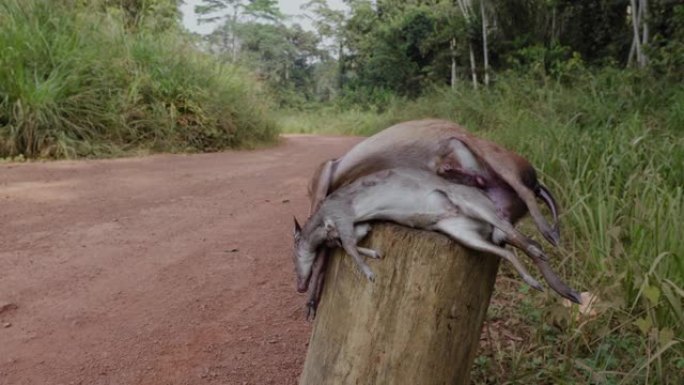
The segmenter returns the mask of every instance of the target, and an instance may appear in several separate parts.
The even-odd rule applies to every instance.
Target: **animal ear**
[[[297,217],[293,217],[294,221],[294,231],[293,233],[295,236],[300,234],[302,230],[302,229],[296,218]]]
[[[465,170],[472,173],[481,173],[483,168],[479,158],[475,152],[470,147],[467,140],[463,140],[456,137],[451,137],[448,142],[446,158],[447,158],[455,162],[458,168]]]

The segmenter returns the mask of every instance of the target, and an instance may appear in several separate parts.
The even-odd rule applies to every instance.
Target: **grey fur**
[[[499,241],[504,241],[522,250],[531,257],[551,287],[561,295],[575,302],[579,302],[579,295],[561,281],[548,266],[546,257],[539,244],[521,234],[508,222],[500,218],[492,201],[477,188],[450,182],[428,171],[415,169],[401,168],[377,172],[360,178],[348,185],[337,190],[325,199],[317,211],[295,235],[295,262],[299,290],[306,290],[317,248],[322,245],[339,245],[352,257],[363,274],[372,282],[376,277],[360,254],[377,258],[381,256],[379,252],[358,247],[357,242],[369,231],[367,221],[390,221],[410,227],[441,232],[467,247],[497,255],[511,262],[526,283],[538,290],[542,290],[541,285],[530,275],[514,253],[498,245]]]

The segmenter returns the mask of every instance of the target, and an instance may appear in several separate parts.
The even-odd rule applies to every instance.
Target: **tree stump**
[[[376,224],[370,236],[360,245],[376,249],[385,255],[383,260],[367,260],[376,275],[376,282],[368,282],[358,269],[351,258],[339,249],[328,263],[324,292],[315,320],[300,385],[349,384],[392,384],[397,385],[468,384],[470,369],[478,347],[482,325],[493,289],[499,262],[497,257],[468,250],[441,234],[410,229],[390,224]]]

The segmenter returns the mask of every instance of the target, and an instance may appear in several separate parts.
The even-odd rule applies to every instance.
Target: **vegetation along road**
[[[305,355],[309,326],[303,315],[304,297],[297,295],[290,253],[292,215],[307,215],[306,183],[315,166],[325,158],[345,152],[358,138],[294,136],[286,138],[281,146],[265,150],[195,155],[164,155],[130,159],[0,165],[0,305],[4,310],[0,312],[0,384],[237,384],[294,384]]]
[[[596,298],[587,309],[564,306],[555,295],[528,290],[505,263],[500,269],[471,374],[472,384],[620,384],[679,385],[684,375],[684,166],[684,3],[670,0],[552,1],[352,0],[1,0],[0,5],[0,384],[293,384],[303,361],[309,328],[300,311],[304,298],[296,295],[290,251],[291,214],[306,214],[305,182],[319,161],[342,153],[359,139],[402,121],[429,118],[449,119],[521,155],[534,164],[543,183],[553,191],[560,206],[561,243],[557,249],[544,244],[553,267],[571,286]],[[282,133],[330,134],[334,137],[293,136],[274,146]],[[526,219],[518,227],[531,235],[537,232]]]

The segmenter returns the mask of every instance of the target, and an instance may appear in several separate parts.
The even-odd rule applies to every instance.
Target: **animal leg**
[[[492,239],[496,244],[507,243],[523,251],[534,260],[539,259],[547,261],[549,258],[544,252],[540,244],[532,239],[527,237],[508,224],[502,221],[497,221],[491,225],[496,226],[492,234]]]
[[[341,244],[346,253],[350,255],[354,260],[356,262],[357,266],[367,278],[371,282],[375,280],[375,275],[370,268],[365,262],[361,256],[357,247],[354,229],[352,224],[347,225],[343,223],[341,224],[338,223],[336,227],[338,232]]]
[[[544,217],[535,199],[535,194],[525,187],[518,183],[511,186],[525,203],[531,216],[544,237],[554,246],[558,246],[560,242],[560,235],[556,226],[551,226]]]
[[[360,224],[356,224],[354,228],[355,234],[356,243],[360,242],[370,232],[371,228],[370,224],[366,223],[362,223]],[[359,253],[367,257],[375,259],[382,259],[382,253],[376,250],[357,246]]]
[[[436,228],[449,236],[463,245],[472,249],[489,253],[499,256],[512,264],[526,283],[539,291],[544,291],[539,282],[530,275],[524,266],[513,253],[501,247],[494,245],[483,238],[482,234],[478,231],[477,226],[483,225],[478,223],[473,227],[473,219],[459,218],[448,218],[437,223]]]
[[[310,200],[310,210],[309,214],[311,215],[316,212],[327,195],[328,193],[335,169],[335,160],[329,160],[322,163],[315,172],[310,182],[308,189]]]
[[[535,170],[522,158],[510,152],[501,159],[502,149],[490,142],[475,138],[461,135],[453,138],[449,141],[447,147],[450,154],[463,166],[483,175],[485,180],[492,179],[499,179],[506,183],[518,196],[524,203],[538,228],[549,242],[555,246],[558,245],[560,236],[557,225],[551,226],[543,216],[536,200],[537,195],[548,204],[553,213],[556,202],[550,203],[539,188],[532,189],[531,185],[538,185]],[[520,166],[527,163],[528,182],[523,182],[520,171]],[[553,219],[557,223],[555,214]]]
[[[375,250],[367,248],[359,247],[357,247],[358,252],[363,255],[370,258],[377,259],[382,259],[382,257],[383,257],[381,253]]]
[[[553,271],[546,260],[536,259],[534,261],[545,280],[553,290],[563,297],[577,304],[581,304],[581,296],[558,277],[554,271]]]
[[[307,319],[311,321],[315,318],[317,308],[320,302],[325,280],[325,274],[327,267],[327,263],[332,249],[326,248],[322,248],[319,252],[312,272],[310,289],[307,301]],[[371,229],[370,224],[365,223],[355,225],[354,229],[355,237],[357,242],[365,238]],[[383,258],[380,252],[370,249],[358,247],[359,253],[371,258]],[[341,242],[337,242],[337,246],[341,246]]]
[[[361,224],[356,224],[354,227],[355,238],[357,243],[366,237],[367,235],[371,230],[371,225],[367,223],[359,223]]]
[[[365,262],[359,253],[356,247],[353,246],[349,247],[343,247],[346,252],[353,258],[357,266],[366,277],[369,281],[374,282],[375,280],[375,275],[368,265]]]
[[[550,210],[552,214],[554,223],[551,232],[550,236],[557,241],[558,243],[560,239],[559,218],[557,204],[553,196],[549,190],[542,184],[538,184],[535,194],[541,199],[542,199]]]
[[[504,238],[506,242],[524,251],[533,261],[545,280],[553,290],[563,297],[571,301],[579,304],[581,300],[580,295],[557,276],[548,263],[548,258],[538,243],[533,240],[528,238],[513,228],[512,227],[508,230],[494,229],[505,233]]]

